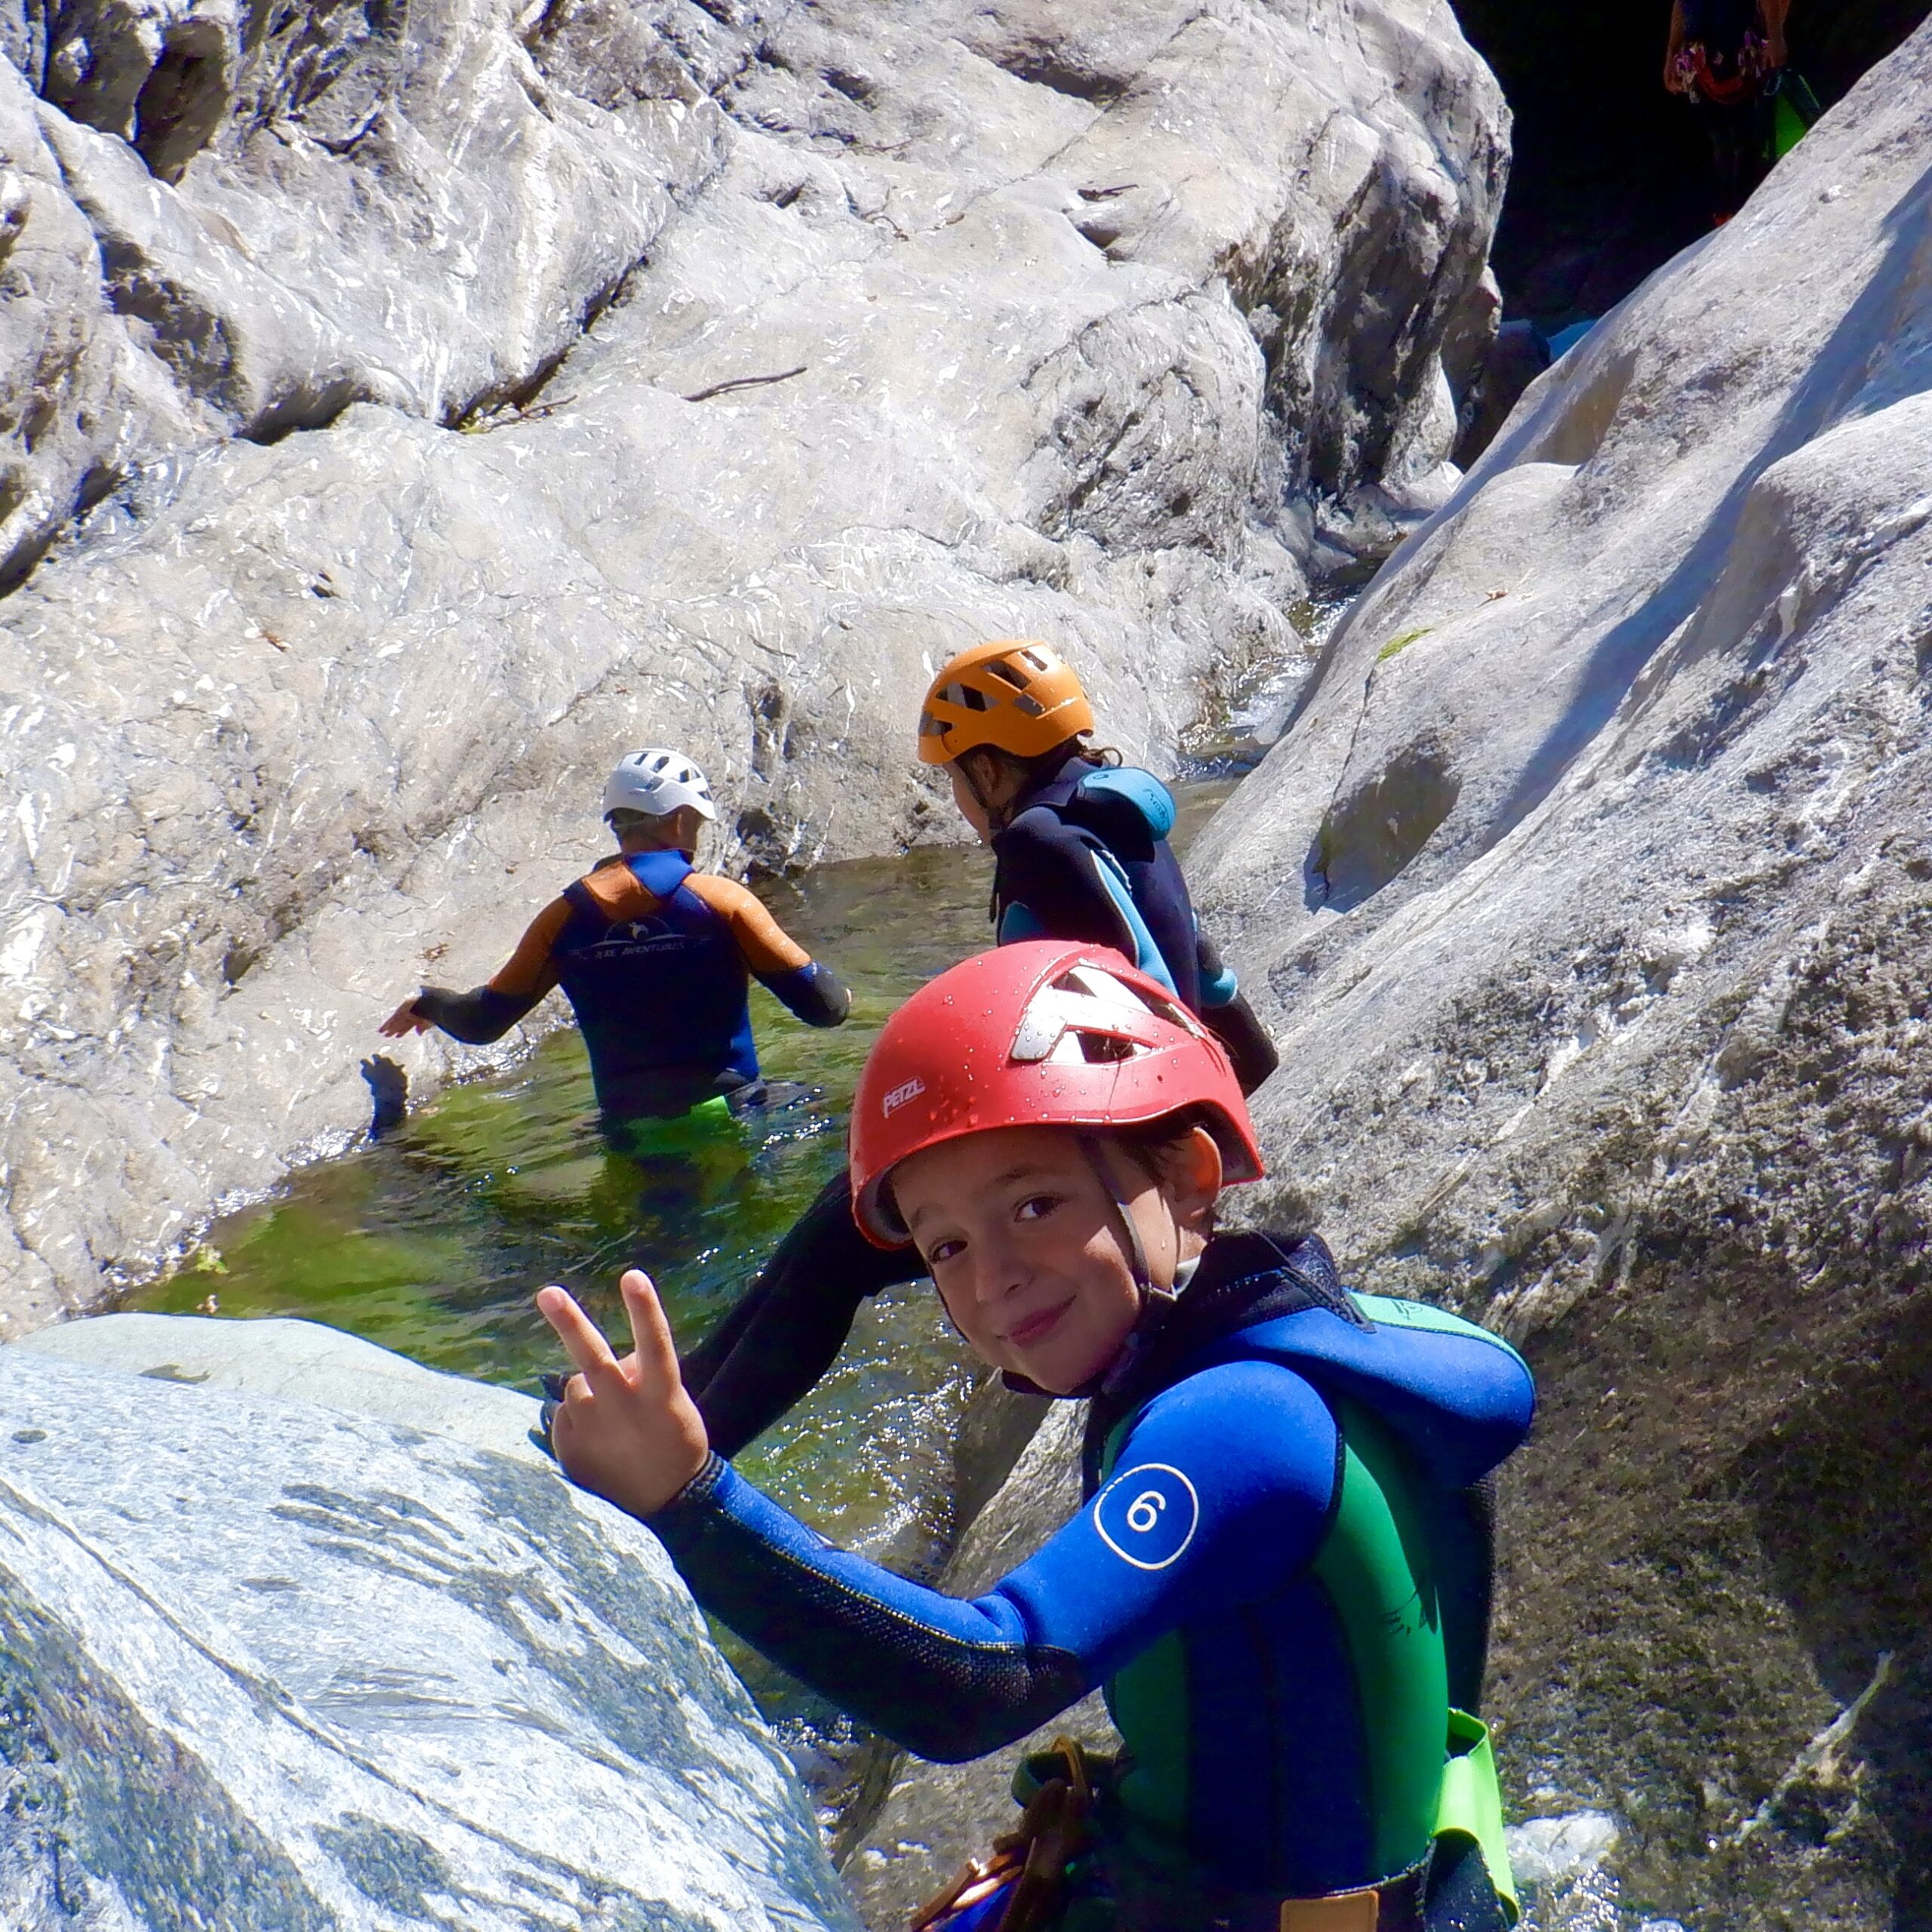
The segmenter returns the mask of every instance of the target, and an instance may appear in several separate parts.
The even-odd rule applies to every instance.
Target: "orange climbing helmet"
[[[954,656],[937,673],[926,696],[919,721],[918,749],[921,763],[949,765],[967,750],[989,746],[1026,760],[1042,756],[1075,736],[1095,728],[1093,712],[1075,673],[1047,645],[1030,640],[1001,640],[983,643]]]

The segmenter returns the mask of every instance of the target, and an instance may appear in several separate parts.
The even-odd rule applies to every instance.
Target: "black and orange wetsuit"
[[[478,1045],[497,1040],[556,986],[569,998],[585,1038],[599,1105],[608,1120],[675,1115],[717,1096],[740,1103],[756,1098],[762,1087],[749,1006],[749,981],[755,977],[798,1018],[815,1026],[836,1026],[846,1017],[851,997],[835,974],[792,940],[751,891],[728,878],[696,872],[686,854],[666,850],[607,860],[570,887],[537,915],[507,963],[487,984],[465,994],[426,987],[415,1003],[417,1012],[454,1038]]]

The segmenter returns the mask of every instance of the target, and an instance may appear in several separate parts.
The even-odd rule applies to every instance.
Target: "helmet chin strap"
[[[1140,1229],[1097,1140],[1083,1135],[1081,1146],[1116,1211],[1140,1300],[1140,1314],[1115,1360],[1076,1394],[1088,1398],[1112,1393],[1125,1382],[1145,1346],[1158,1331],[1199,1266],[1199,1256],[1180,1261],[1171,1285],[1163,1286],[1153,1281]]]
[[[1083,1135],[1079,1144],[1116,1212],[1134,1279],[1144,1311],[1150,1305],[1171,1303],[1175,1298],[1175,1289],[1159,1286],[1152,1279],[1143,1238],[1130,1206],[1097,1139]]]
[[[1096,1137],[1082,1135],[1078,1143],[1117,1214],[1124,1251],[1139,1297],[1140,1312],[1116,1358],[1080,1387],[1066,1392],[1071,1398],[1088,1399],[1112,1392],[1125,1380],[1145,1343],[1151,1338],[1196,1271],[1200,1257],[1184,1260],[1176,1268],[1174,1284],[1164,1288],[1152,1280],[1141,1232]],[[1023,1393],[1049,1393],[1023,1376],[1007,1371],[1002,1377],[1008,1386]]]

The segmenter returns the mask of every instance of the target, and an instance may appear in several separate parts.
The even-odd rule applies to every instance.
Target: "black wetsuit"
[[[1245,1092],[1252,1093],[1276,1066],[1275,1049],[1209,940],[1200,932],[1183,874],[1167,843],[1175,811],[1167,789],[1144,771],[1096,767],[1075,757],[1026,792],[993,841],[995,863],[993,915],[1000,942],[1044,937],[1112,946],[1165,984],[1223,1041]],[[714,1449],[728,1459],[786,1413],[829,1369],[844,1343],[861,1300],[886,1285],[918,1278],[924,1271],[915,1250],[881,1251],[868,1242],[852,1220],[849,1183],[841,1172],[786,1236],[741,1300],[682,1361],[685,1382],[704,1417]]]

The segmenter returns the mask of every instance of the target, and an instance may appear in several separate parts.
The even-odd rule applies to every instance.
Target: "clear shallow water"
[[[586,1056],[574,1028],[552,1033],[515,1072],[448,1089],[383,1140],[297,1172],[272,1199],[217,1221],[186,1266],[124,1297],[123,1307],[226,1317],[297,1316],[342,1328],[436,1368],[537,1392],[539,1374],[561,1362],[532,1297],[546,1281],[568,1286],[623,1346],[617,1275],[634,1264],[653,1274],[679,1337],[694,1342],[716,1320],[842,1159],[846,1109],[866,1050],[885,1017],[917,985],[989,942],[989,855],[959,846],[832,866],[759,889],[783,925],[844,976],[855,994],[851,1018],[837,1030],[806,1029],[755,987],[754,1017],[767,1075],[815,1088],[820,1097],[749,1125],[666,1126],[621,1154],[598,1133]],[[830,1537],[909,1570],[935,1561],[949,1537],[951,1429],[972,1386],[973,1371],[927,1287],[912,1284],[867,1303],[840,1361],[803,1404],[737,1460],[746,1475]],[[821,1789],[834,1783],[853,1733],[835,1714],[743,1650],[728,1643],[734,1663]],[[1187,786],[1179,838],[1199,826],[1232,786],[1225,781]]]

